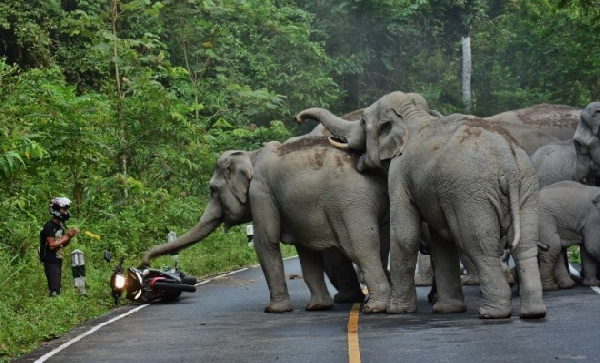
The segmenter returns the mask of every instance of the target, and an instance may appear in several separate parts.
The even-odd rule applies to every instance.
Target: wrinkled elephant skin
[[[558,263],[561,250],[572,245],[581,245],[582,268],[585,272],[584,285],[599,285],[598,274],[598,263],[600,263],[600,187],[583,185],[572,181],[563,181],[545,187],[540,190],[540,243],[548,246],[548,250],[540,250],[540,274],[544,290],[555,290],[559,288],[568,288],[574,285],[564,264]]]
[[[210,201],[198,224],[180,238],[167,244],[152,247],[142,258],[146,264],[154,257],[179,250],[203,239],[222,223],[226,228],[253,220],[255,249],[270,291],[270,299],[265,312],[287,312],[293,309],[285,280],[280,242],[295,245],[299,255],[303,276],[312,296],[306,310],[319,310],[332,308],[333,302],[325,284],[322,251],[336,248],[358,265],[369,290],[369,298],[364,307],[365,312],[385,312],[389,300],[390,286],[382,265],[380,253],[386,256],[389,249],[389,202],[385,177],[376,174],[364,175],[356,170],[356,158],[351,153],[332,148],[325,137],[305,137],[291,138],[286,143],[270,142],[260,149],[253,151],[227,151],[220,156],[215,172],[210,182]]]
[[[511,290],[502,272],[500,256],[504,248],[509,247],[515,259],[520,280],[521,318],[542,318],[546,314],[537,260],[539,239],[538,218],[539,190],[537,176],[528,155],[510,133],[504,129],[474,116],[458,115],[439,117],[433,116],[425,99],[419,95],[394,92],[381,98],[365,110],[359,122],[347,122],[320,108],[307,109],[297,115],[295,120],[316,119],[341,140],[346,140],[350,148],[362,153],[358,165],[359,171],[387,170],[390,202],[390,258],[392,289],[388,313],[410,313],[416,311],[415,266],[419,249],[421,221],[428,223],[431,237],[431,250],[439,298],[433,306],[434,312],[465,312],[465,307],[460,280],[459,250],[470,257],[480,274],[482,301],[479,312],[480,318],[508,318],[511,314]],[[507,247],[502,236],[509,241]]]
[[[563,141],[555,142],[544,146],[537,150],[531,157],[532,162],[539,178],[540,188],[565,180],[574,181],[585,184],[596,185],[600,182],[600,169],[595,169],[592,161],[589,156],[582,155],[576,152],[574,140],[570,139]]]
[[[482,118],[508,130],[519,142],[522,148],[531,156],[537,149],[553,142],[572,139],[579,122],[582,109],[564,105],[546,104],[541,104],[533,106],[505,112],[492,116]]]

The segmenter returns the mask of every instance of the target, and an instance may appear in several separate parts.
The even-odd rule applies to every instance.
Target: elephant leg
[[[336,248],[330,248],[322,251],[324,264],[325,272],[333,286],[338,290],[334,297],[334,303],[351,303],[362,302],[365,297],[361,289],[360,283],[352,262]]]
[[[503,251],[500,233],[500,225],[495,210],[484,204],[463,203],[455,207],[455,213],[448,215],[448,223],[452,228],[452,237],[462,251],[475,265],[474,269],[479,273],[481,300],[478,317],[486,319],[497,319],[510,317],[512,311],[511,304],[512,293],[503,273],[501,255]],[[438,291],[442,287],[438,280]],[[434,259],[437,268],[438,261]],[[438,273],[434,271],[438,279]]]
[[[265,312],[276,313],[289,312],[293,310],[286,282],[279,239],[280,233],[280,223],[279,214],[272,202],[268,202],[266,197],[252,203],[251,207],[254,218],[254,246],[264,275],[270,292],[270,298],[269,302],[265,308]]]
[[[479,310],[479,314],[480,318],[488,319],[507,318],[511,316],[511,300],[512,294],[508,283],[502,269],[502,262],[498,255],[490,255],[471,256],[480,272],[480,285],[482,300]]]
[[[568,261],[568,257],[564,248],[560,252],[555,264],[554,275],[554,279],[560,289],[567,289],[573,287],[576,283],[571,277],[568,267],[569,265]]]
[[[548,246],[548,250],[546,251],[540,249],[539,254],[539,270],[543,291],[549,291],[558,290],[560,285],[555,282],[555,274],[556,264],[564,264],[564,261],[558,262],[561,252],[561,241],[555,224],[552,219],[543,214],[540,214],[540,225],[545,226],[539,231],[540,241],[541,243]]]
[[[405,193],[403,188],[390,189],[390,218],[391,222],[390,231],[390,261],[391,293],[389,305],[387,309],[387,313],[413,313],[417,311],[417,297],[414,276],[420,244],[421,225],[420,214],[414,205],[410,202],[410,198]]]
[[[583,285],[588,286],[596,286],[600,285],[600,281],[598,278],[598,261],[600,261],[600,249],[593,246],[591,246],[588,248],[582,245],[580,248],[581,258],[582,264],[582,268],[585,272],[585,276],[583,280]]]
[[[321,252],[313,251],[302,245],[296,245],[296,249],[298,253],[303,276],[304,280],[308,287],[311,295],[310,301],[305,307],[307,311],[317,311],[330,309],[334,304],[325,283],[324,276],[323,256]]]
[[[538,203],[533,201],[524,204],[521,210],[521,236],[519,244],[513,248],[512,252],[519,278],[520,314],[520,319],[539,319],[546,316],[546,307],[543,301],[542,283],[540,277],[540,268],[538,262],[538,244],[540,241],[540,233],[539,224],[542,218],[538,219]]]
[[[350,228],[337,231],[341,241],[341,247],[348,256],[358,265],[368,291],[368,297],[363,307],[363,313],[382,313],[386,312],[390,297],[390,283],[388,277],[385,273],[382,258],[384,257],[381,251],[380,242],[381,238],[380,229],[376,218],[365,225],[365,216],[353,214],[344,216],[344,225]],[[356,228],[353,226],[366,226],[365,228]]]
[[[461,253],[460,260],[467,272],[467,274],[461,276],[461,280],[462,284],[467,285],[476,285],[480,283],[479,278],[479,274],[476,268],[476,266],[467,255]]]
[[[461,313],[466,311],[466,306],[464,299],[460,277],[460,266],[459,259],[460,251],[456,244],[444,240],[432,230],[430,230],[431,241],[431,256],[434,263],[433,266],[435,278],[437,298],[434,301],[432,309],[434,313]]]

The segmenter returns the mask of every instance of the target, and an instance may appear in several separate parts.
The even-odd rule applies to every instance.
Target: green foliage
[[[112,308],[108,283],[110,269],[100,269],[99,261],[87,255],[86,266],[88,273],[86,277],[87,287],[87,297],[80,296],[74,291],[69,263],[63,264],[63,291],[60,297],[54,298],[48,297],[46,283],[42,265],[39,261],[33,250],[29,251],[23,263],[17,263],[4,250],[0,250],[0,281],[5,288],[0,306],[0,313],[3,317],[0,323],[0,357],[13,357],[31,350],[41,342],[54,339],[69,331],[73,326],[107,312]]]
[[[10,285],[7,303],[0,304],[0,358],[13,357],[67,331],[70,326],[111,309],[107,283],[110,270],[101,259],[103,250],[128,258],[127,263],[134,265],[149,246],[166,242],[167,231],[183,233],[197,222],[208,199],[208,185],[217,157],[227,149],[254,150],[269,140],[284,140],[302,131],[290,121],[301,108],[324,106],[340,114],[367,106],[384,94],[394,90],[422,93],[435,109],[447,114],[461,110],[460,37],[470,31],[473,57],[473,114],[488,115],[544,102],[582,106],[600,98],[600,53],[596,46],[600,32],[598,10],[590,0],[488,1],[389,0],[275,1],[249,0],[100,0],[5,0],[0,5],[0,208],[5,212],[0,224],[5,239],[0,240],[0,273]],[[88,298],[82,299],[67,288],[60,300],[45,299],[45,280],[36,256],[39,229],[48,218],[48,201],[55,195],[66,195],[74,201],[71,224],[83,231],[68,249],[82,248],[88,262]],[[225,234],[220,231],[180,254],[184,270],[202,277],[257,262],[239,226]],[[56,316],[54,324],[34,319],[40,309]],[[69,286],[69,271],[65,271],[64,286]],[[156,263],[171,264],[169,256]],[[283,247],[286,254],[294,253],[292,247]]]
[[[580,249],[581,247],[577,245],[573,245],[568,247],[567,251],[568,257],[570,263],[581,264],[581,256]]]

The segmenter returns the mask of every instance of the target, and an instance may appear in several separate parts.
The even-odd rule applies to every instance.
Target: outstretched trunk
[[[209,235],[222,223],[222,219],[220,213],[215,213],[212,208],[207,208],[207,209],[200,219],[200,221],[187,232],[183,235],[175,240],[166,244],[156,245],[149,249],[144,255],[142,259],[142,264],[149,265],[150,261],[155,257],[176,252],[200,241]]]
[[[320,108],[309,108],[299,113],[295,118],[296,122],[302,122],[307,119],[313,119],[319,122],[332,133],[335,137],[340,139],[348,144],[347,146],[353,150],[364,151],[365,149],[365,136],[360,127],[360,121],[351,121],[334,115],[326,109]],[[341,147],[339,143],[335,147]]]

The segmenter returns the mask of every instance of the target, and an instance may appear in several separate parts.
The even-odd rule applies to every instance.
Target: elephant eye
[[[581,155],[589,155],[589,151],[588,148],[581,144],[578,140],[574,140],[575,147],[577,152]]]
[[[211,197],[212,195],[216,195],[218,191],[218,189],[214,186],[211,185],[210,188],[210,193]]]
[[[391,122],[386,122],[381,125],[379,134],[383,136],[387,135],[390,133],[391,129]]]

